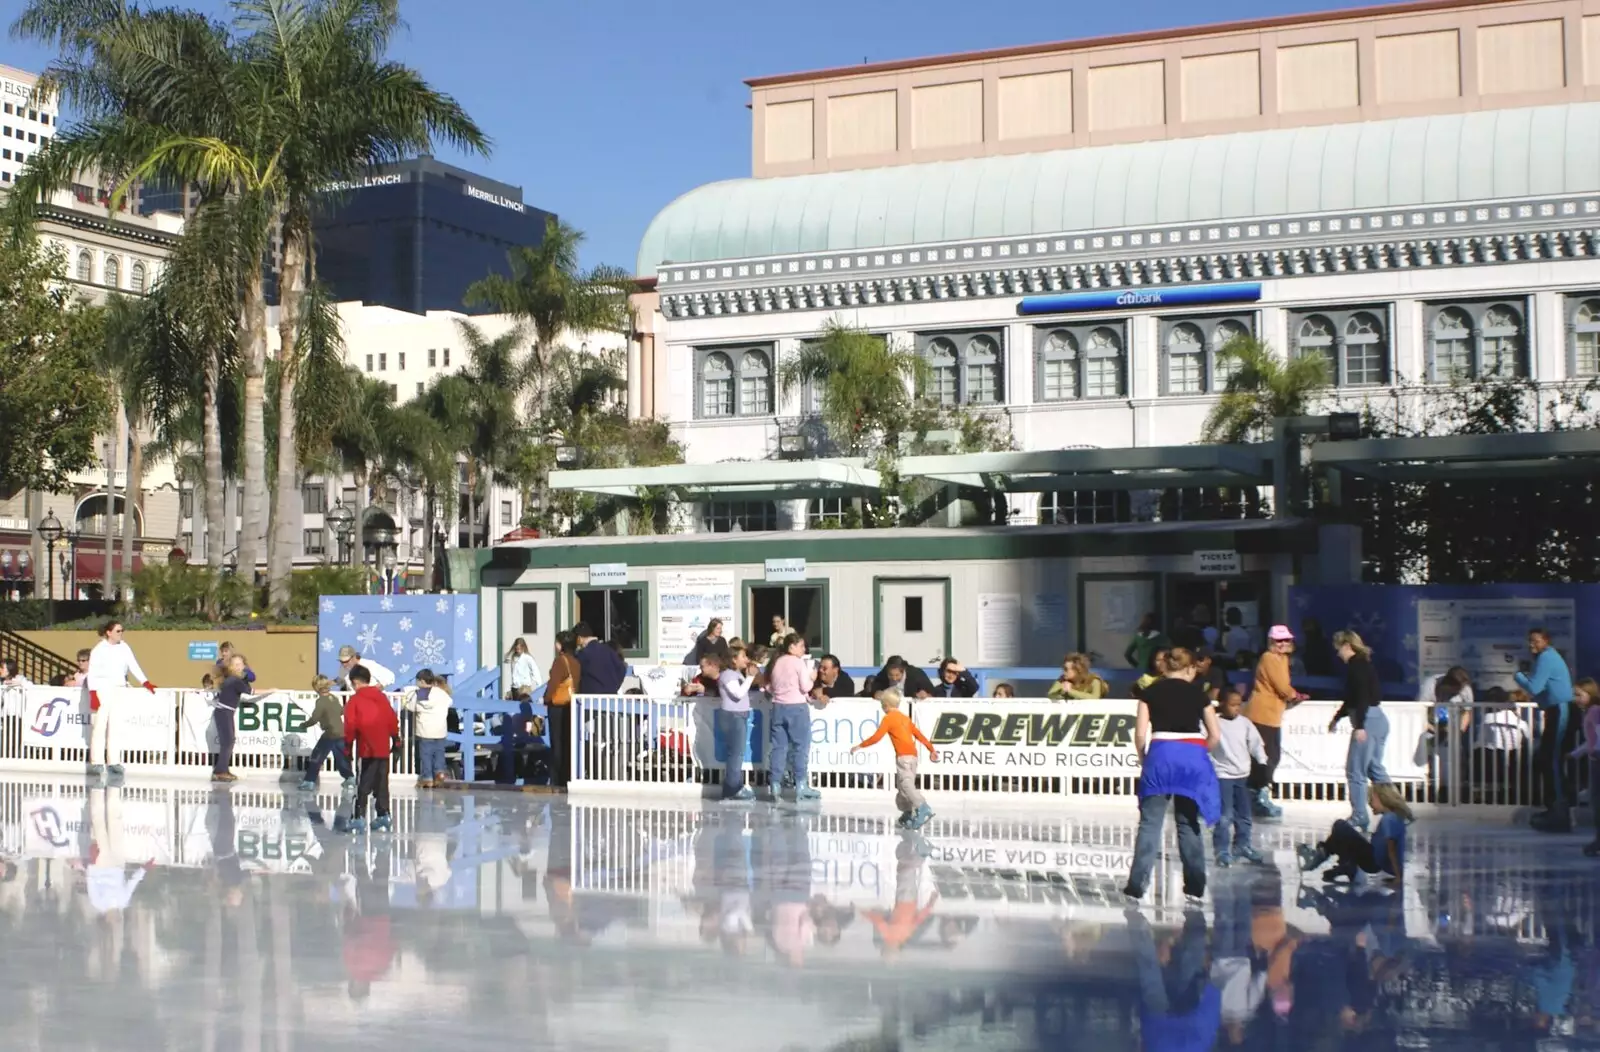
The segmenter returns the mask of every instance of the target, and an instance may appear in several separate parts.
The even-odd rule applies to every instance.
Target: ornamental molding
[[[1411,269],[1428,269],[1600,257],[1600,195],[1401,211],[1389,210],[1334,216],[1202,224],[1141,231],[999,239],[955,245],[909,247],[661,267],[658,284],[662,314],[670,319],[831,309],[969,298],[996,298],[1082,290]]]

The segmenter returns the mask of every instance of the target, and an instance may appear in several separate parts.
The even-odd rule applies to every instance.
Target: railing
[[[479,670],[456,685],[451,704],[460,719],[460,729],[447,733],[447,740],[458,747],[462,780],[470,784],[476,780],[480,754],[486,759],[493,757],[497,762],[497,782],[516,781],[516,760],[520,750],[537,751],[548,755],[549,746],[547,710],[543,704],[544,686],[537,687],[528,703],[506,700],[500,697],[501,672],[498,666]],[[496,716],[499,722],[490,730]]]
[[[12,631],[0,630],[0,655],[15,661],[18,669],[24,677],[35,683],[47,683],[56,676],[70,676],[77,671],[76,661],[48,649]]]

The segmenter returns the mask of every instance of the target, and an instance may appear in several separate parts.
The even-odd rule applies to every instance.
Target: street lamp
[[[50,509],[46,518],[38,524],[37,533],[46,546],[47,552],[46,564],[47,574],[47,594],[53,604],[54,596],[54,561],[53,548],[63,535],[63,526]],[[54,619],[52,610],[52,624]]]
[[[354,528],[354,512],[340,501],[336,502],[335,506],[324,514],[325,521],[334,532],[340,544],[341,562],[348,561],[348,543]]]
[[[555,455],[556,462],[560,467],[570,468],[576,465],[580,458],[580,451],[578,447],[569,443],[563,443],[556,448]]]
[[[396,591],[397,569],[397,556],[395,547],[391,545],[384,549],[382,557],[382,563],[384,571],[386,595],[394,595]]]

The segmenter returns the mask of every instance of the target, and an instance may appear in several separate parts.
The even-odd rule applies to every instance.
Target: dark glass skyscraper
[[[483,313],[485,308],[467,308],[463,300],[469,285],[490,273],[510,274],[506,252],[516,246],[540,244],[551,213],[523,204],[521,188],[482,177],[426,156],[379,169],[359,181],[327,188],[314,221],[318,278],[329,286],[336,300],[355,300],[417,313],[435,309]]]

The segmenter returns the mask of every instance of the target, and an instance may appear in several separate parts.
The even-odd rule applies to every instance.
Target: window
[[[1080,490],[1041,493],[1037,520],[1040,525],[1088,525],[1108,523],[1125,523],[1133,521],[1131,499],[1127,491],[1107,490]]]
[[[424,384],[421,382],[417,382],[415,386],[416,390],[416,397],[421,397],[424,393]]]
[[[181,535],[180,541],[182,549],[186,553],[192,553],[194,549],[193,546],[193,532],[186,532]]]
[[[29,143],[37,143],[37,134],[32,132],[28,132],[27,138]]]
[[[1251,319],[1247,317],[1203,317],[1162,321],[1163,371],[1163,393],[1170,395],[1191,395],[1223,390],[1237,364],[1219,354],[1229,342],[1251,332]]]
[[[500,501],[500,521],[502,526],[511,526],[513,521],[512,516],[513,507],[511,501]]]
[[[380,353],[378,357],[379,359],[379,371],[387,371],[387,365],[388,357],[387,353]]]
[[[115,256],[109,256],[106,260],[104,268],[104,285],[113,288],[120,288],[120,259]]]
[[[573,594],[574,606],[574,621],[586,622],[600,639],[617,644],[625,651],[639,656],[646,648],[641,612],[645,605],[643,601],[643,585],[606,589],[576,589]]]
[[[904,630],[908,632],[923,632],[924,619],[923,597],[919,596],[904,596]]]
[[[436,367],[437,361],[436,363],[437,356],[436,349],[430,348],[427,352],[427,365],[431,368]]]
[[[538,613],[540,604],[536,602],[524,602],[522,605],[521,634],[537,636],[539,632],[539,622]]]
[[[319,527],[314,529],[307,529],[303,531],[303,539],[304,555],[325,555],[325,531]]]
[[[93,269],[92,256],[88,251],[82,249],[77,256],[76,271],[76,279],[81,282],[88,282],[92,280]]]
[[[357,488],[353,487],[343,487],[341,494],[341,500],[343,504],[352,508],[353,511],[356,502]]]
[[[406,370],[406,356],[405,352],[398,352],[398,369],[402,371]]]
[[[928,381],[923,396],[941,405],[994,405],[1004,401],[1002,333],[997,330],[977,333],[919,334],[917,338],[920,353],[929,366]]]
[[[1591,298],[1580,301],[1569,301],[1572,314],[1572,353],[1569,372],[1574,376],[1591,376],[1600,375],[1600,299]]]
[[[134,292],[142,294],[146,291],[147,279],[147,271],[145,265],[141,262],[135,262],[131,269],[131,287]]]
[[[747,605],[747,638],[759,643],[766,643],[771,639],[773,616],[782,616],[790,630],[801,635],[814,655],[827,650],[826,586],[821,583],[788,586],[753,584],[749,587]]]
[[[326,513],[326,488],[323,483],[306,484],[302,490],[302,510],[305,515],[318,515]]]
[[[1338,386],[1373,386],[1388,383],[1389,350],[1382,308],[1345,309],[1290,314],[1290,327],[1296,355],[1320,355],[1329,362],[1329,379]]]
[[[370,353],[366,355],[366,360],[365,364],[366,372],[371,373],[374,369],[374,356]]]
[[[1036,398],[1040,401],[1062,401],[1083,398],[1119,397],[1125,393],[1125,370],[1123,358],[1123,322],[1055,326],[1035,329],[1036,361]]]
[[[852,508],[852,501],[848,498],[837,498],[824,497],[811,499],[807,507],[807,523],[809,528],[824,528],[843,524]]]
[[[1501,302],[1455,304],[1429,307],[1429,378],[1432,382],[1443,383],[1475,378],[1524,376],[1527,372],[1526,345],[1522,306]]]
[[[4,113],[8,115],[13,114],[13,108],[11,104],[7,103],[4,106]]]
[[[34,110],[28,110],[28,119],[35,121],[37,121],[39,116],[38,111]]]
[[[442,349],[443,362],[443,366],[447,368],[450,367],[450,355],[451,353],[450,348],[447,347]]]
[[[42,124],[49,125],[51,122],[51,116],[47,113],[41,113],[39,119]]]
[[[696,417],[710,419],[740,416],[762,416],[774,413],[774,383],[771,347],[745,349],[708,349],[697,351],[698,375]]]
[[[1432,326],[1432,357],[1430,375],[1433,380],[1445,382],[1472,376],[1471,319],[1465,312],[1457,308],[1449,308],[1438,312]]]
[[[0,156],[7,160],[11,159],[12,153],[10,149],[0,150]]]
[[[763,531],[778,530],[778,518],[776,505],[769,501],[711,501],[703,505],[702,525],[704,532],[719,533]]]
[[[391,399],[395,402],[399,402],[399,391],[398,384],[390,384],[389,386],[391,395]]]
[[[186,489],[180,491],[179,497],[180,501],[180,518],[192,518],[194,515],[194,490]]]

